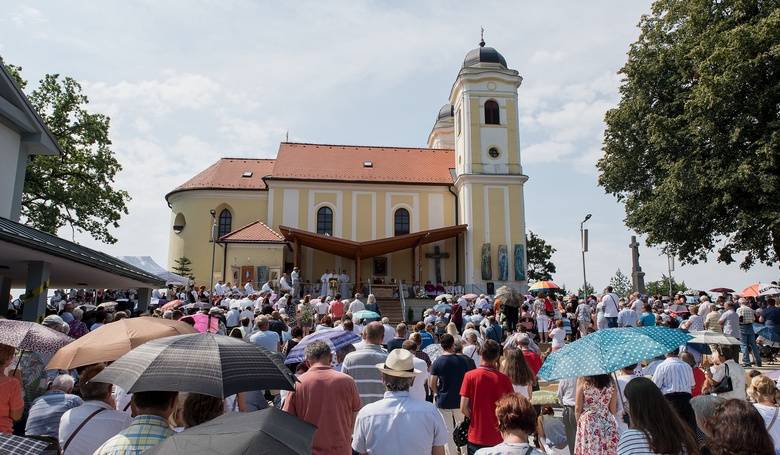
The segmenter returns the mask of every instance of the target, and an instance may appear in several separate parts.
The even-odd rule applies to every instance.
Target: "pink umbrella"
[[[208,326],[208,331],[212,333],[216,333],[219,329],[219,318],[208,314],[198,313],[192,316],[191,316],[195,322],[194,326],[195,330],[201,333],[206,332]]]
[[[161,310],[166,311],[171,310],[171,311],[176,309],[185,303],[181,300],[174,300],[164,304],[161,308]]]
[[[477,295],[473,293],[470,293],[468,294],[463,295],[463,298],[467,300],[473,300],[479,297]]]

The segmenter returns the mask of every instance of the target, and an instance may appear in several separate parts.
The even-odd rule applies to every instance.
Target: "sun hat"
[[[392,376],[410,378],[414,377],[422,373],[421,371],[414,368],[414,355],[406,349],[395,349],[387,356],[386,361],[375,365],[381,372],[387,375]]]

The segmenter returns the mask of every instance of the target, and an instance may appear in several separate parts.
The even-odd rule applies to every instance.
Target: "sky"
[[[597,185],[596,161],[600,158],[605,112],[619,102],[620,71],[630,44],[638,37],[637,23],[651,8],[648,0],[535,2],[529,1],[294,1],[209,0],[57,1],[6,1],[0,19],[0,53],[6,62],[21,66],[31,89],[46,72],[68,75],[80,81],[91,102],[90,109],[110,115],[112,147],[123,167],[116,185],[129,191],[133,201],[115,234],[119,242],[105,246],[85,235],[76,235],[77,242],[116,255],[149,255],[166,266],[170,213],[163,195],[222,157],[273,157],[287,133],[291,142],[423,147],[441,105],[445,102],[466,53],[478,44],[481,26],[485,28],[485,42],[499,50],[524,79],[519,91],[521,156],[524,172],[530,178],[525,187],[526,227],[555,246],[556,282],[574,290],[582,284],[579,225],[587,212],[590,244],[586,257],[587,280],[600,290],[618,270],[631,274],[630,231],[624,225],[624,207]],[[677,263],[673,276],[698,290],[724,286],[739,290],[753,282],[777,280],[778,269],[758,265],[746,273],[735,265],[718,264],[713,257],[706,263],[683,266]],[[640,262],[649,282],[667,272],[667,259],[656,249],[646,247],[640,238]]]

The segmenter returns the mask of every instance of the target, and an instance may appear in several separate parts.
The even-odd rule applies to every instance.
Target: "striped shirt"
[[[753,324],[755,320],[755,313],[749,306],[741,305],[736,311],[738,316],[741,317],[740,324]]]
[[[617,455],[656,455],[656,453],[651,449],[646,435],[641,430],[635,429],[629,429],[621,432]]]
[[[136,417],[130,426],[104,443],[93,455],[139,455],[146,450],[158,445],[175,433],[168,424],[166,420],[161,417],[153,415],[141,415]]]
[[[34,401],[29,411],[29,416],[26,423],[25,435],[49,436],[54,438],[58,437],[60,421],[64,413],[70,409],[80,406],[83,402],[80,397],[57,390],[51,390]]]
[[[358,350],[347,354],[342,365],[341,372],[346,374],[352,377],[357,385],[361,400],[363,406],[382,399],[384,395],[385,389],[381,373],[375,365],[384,363],[387,357],[387,353],[379,345],[369,344],[365,344]]]
[[[672,393],[691,393],[695,383],[692,368],[687,363],[676,357],[668,357],[656,367],[652,379],[664,395]]]

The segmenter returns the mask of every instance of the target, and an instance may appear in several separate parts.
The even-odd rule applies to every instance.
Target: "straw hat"
[[[422,373],[421,371],[414,368],[414,362],[413,364],[414,355],[406,349],[395,349],[387,356],[385,363],[381,363],[374,365],[383,373],[392,376],[410,378],[414,377]]]

